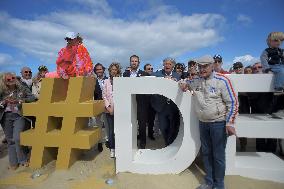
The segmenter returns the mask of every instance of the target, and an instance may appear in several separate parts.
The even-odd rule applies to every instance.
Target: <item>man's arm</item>
[[[58,53],[58,57],[56,61],[56,71],[59,76],[60,77],[65,79],[69,78],[68,77],[67,73],[64,67],[64,55],[63,57],[64,53],[64,48],[62,48]]]
[[[232,84],[229,78],[223,75],[217,75],[222,79],[219,81],[222,81],[221,89],[222,99],[226,106],[226,130],[228,135],[236,135],[236,132],[234,126],[236,117],[238,114],[238,99],[236,95]]]

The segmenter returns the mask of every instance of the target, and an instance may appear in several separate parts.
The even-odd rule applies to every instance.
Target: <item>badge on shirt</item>
[[[216,93],[216,88],[211,86],[209,88],[209,92],[212,93]]]

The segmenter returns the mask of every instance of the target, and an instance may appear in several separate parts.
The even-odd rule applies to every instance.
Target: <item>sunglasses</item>
[[[221,63],[221,61],[219,60],[215,60],[214,63]]]
[[[147,68],[147,70],[153,70],[153,68]]]
[[[242,67],[234,67],[235,70],[244,68]]]
[[[32,71],[24,71],[24,73],[30,73],[31,75]]]
[[[17,77],[9,77],[11,78],[6,78],[6,82],[14,81],[16,78]]]
[[[255,66],[254,69],[261,69],[263,67],[261,66]]]

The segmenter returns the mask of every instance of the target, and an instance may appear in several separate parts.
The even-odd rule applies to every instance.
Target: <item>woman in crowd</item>
[[[2,84],[0,87],[0,100],[1,104],[0,109],[0,122],[3,128],[4,133],[8,143],[8,151],[10,167],[11,169],[16,170],[19,165],[28,166],[28,159],[27,155],[20,144],[20,133],[25,130],[25,120],[22,116],[22,103],[27,102],[31,102],[35,100],[35,98],[27,88],[22,86],[16,78],[16,75],[13,73],[7,72],[9,73],[5,73],[2,79]]]
[[[111,64],[108,69],[109,73],[109,78],[105,80],[103,88],[103,97],[105,105],[106,112],[106,116],[109,127],[108,135],[110,152],[110,157],[113,158],[115,157],[115,145],[114,126],[114,113],[113,94],[113,78],[116,77],[120,77],[121,75],[121,67],[119,63],[114,62],[114,63]]]
[[[175,72],[180,75],[183,75],[185,70],[185,65],[182,63],[176,63],[174,69]]]

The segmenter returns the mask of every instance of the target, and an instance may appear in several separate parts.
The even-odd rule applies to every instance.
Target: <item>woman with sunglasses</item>
[[[184,79],[188,77],[189,76],[189,72],[187,72],[185,71],[186,67],[183,63],[177,63],[174,68],[174,71],[178,74],[179,74],[181,79]]]
[[[174,68],[174,71],[180,75],[184,72],[185,68],[184,64],[180,63],[177,63]]]
[[[17,79],[15,74],[9,72],[4,74],[2,80],[0,88],[0,122],[2,126],[4,133],[8,143],[8,151],[10,167],[13,170],[17,169],[19,165],[28,166],[28,159],[27,155],[20,144],[20,133],[25,130],[25,120],[22,116],[22,103],[27,102],[31,102],[35,100],[35,97],[31,94],[30,90],[20,84],[20,83]]]

